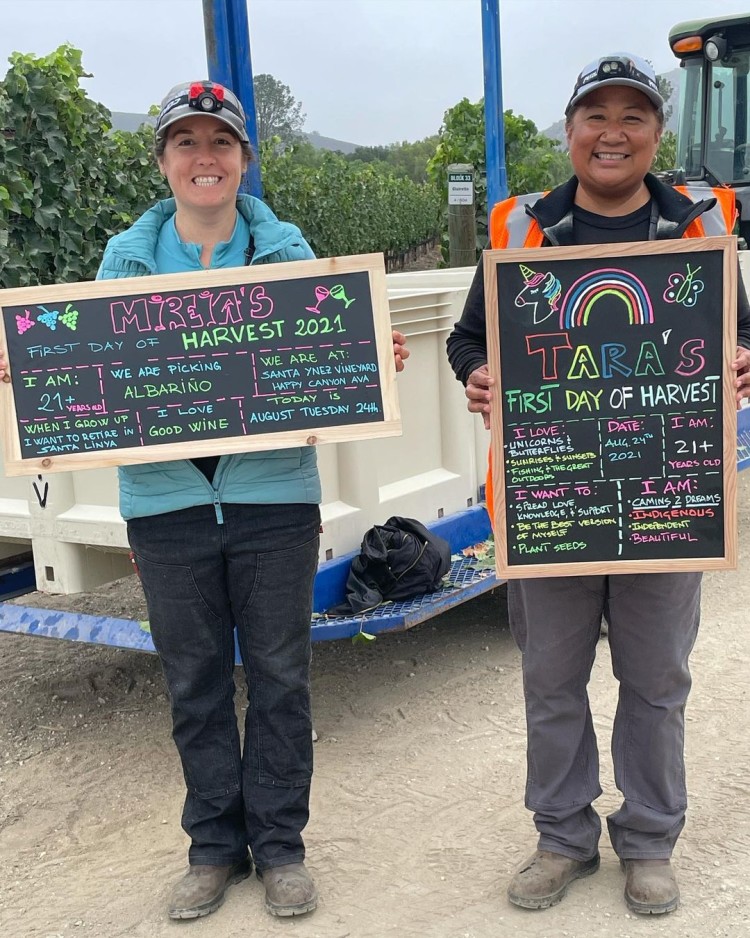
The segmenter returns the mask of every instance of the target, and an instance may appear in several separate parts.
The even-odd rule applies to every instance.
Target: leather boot
[[[168,914],[171,919],[190,919],[202,917],[216,911],[224,901],[225,890],[231,885],[248,877],[252,869],[252,862],[249,857],[237,864],[224,866],[208,865],[193,865],[172,890],[168,906]]]
[[[624,894],[626,903],[630,911],[640,914],[662,914],[674,911],[678,907],[680,899],[679,888],[669,859],[621,859],[621,867],[625,870],[626,877]]]
[[[598,853],[589,860],[581,861],[548,851],[537,850],[516,873],[510,883],[507,892],[509,901],[515,905],[529,909],[547,909],[563,899],[571,882],[595,873],[599,869],[600,858]]]
[[[312,879],[302,862],[273,867],[257,874],[264,884],[266,895],[265,904],[268,911],[275,916],[292,916],[312,911],[317,907],[318,895]]]

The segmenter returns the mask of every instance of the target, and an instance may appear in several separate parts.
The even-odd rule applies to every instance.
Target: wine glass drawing
[[[305,308],[309,311],[317,314],[321,313],[319,307],[322,302],[331,295],[331,291],[326,287],[322,285],[315,286],[315,294],[317,301],[316,306],[309,306]]]
[[[356,299],[349,299],[346,295],[344,284],[337,284],[331,287],[330,294],[334,299],[344,301],[346,310]]]

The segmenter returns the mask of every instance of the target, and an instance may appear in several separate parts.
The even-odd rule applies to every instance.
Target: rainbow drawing
[[[560,311],[560,327],[565,329],[588,325],[589,316],[596,302],[605,296],[613,296],[624,303],[627,312],[629,325],[640,325],[654,323],[653,307],[647,291],[642,281],[627,271],[615,268],[604,268],[581,277],[572,284],[565,295]]]

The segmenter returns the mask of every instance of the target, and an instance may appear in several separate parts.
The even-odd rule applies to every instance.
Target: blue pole
[[[502,71],[501,58],[499,0],[482,0],[482,24],[483,44],[485,131],[488,219],[494,204],[508,197],[507,184],[502,97]]]
[[[203,0],[204,26],[209,78],[232,89],[242,103],[247,119],[247,132],[254,150],[258,154],[257,128],[247,10],[247,0]],[[262,199],[262,187],[259,158],[251,163],[241,189]]]

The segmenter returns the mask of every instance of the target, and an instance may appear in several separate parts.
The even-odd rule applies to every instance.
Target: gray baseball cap
[[[627,53],[614,53],[596,60],[585,67],[578,75],[571,98],[566,108],[566,115],[588,94],[602,87],[619,85],[636,88],[647,96],[657,109],[662,109],[665,103],[659,91],[654,69],[646,60]]]
[[[162,142],[169,127],[178,120],[189,116],[204,115],[214,117],[226,124],[242,142],[250,144],[246,128],[246,117],[240,101],[231,90],[219,84],[206,80],[180,83],[173,87],[162,101],[155,128],[156,142]]]

